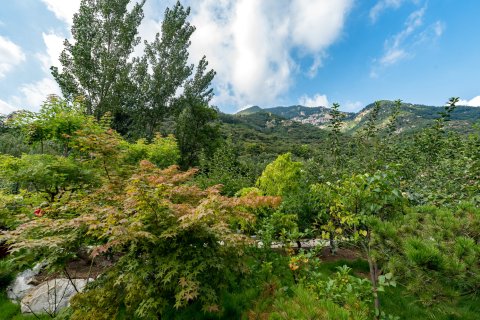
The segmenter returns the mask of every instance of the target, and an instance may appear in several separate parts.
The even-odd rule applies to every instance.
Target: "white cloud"
[[[461,106],[465,106],[480,107],[480,95],[468,100],[461,99],[457,104],[457,105]]]
[[[321,66],[322,58],[330,45],[339,38],[347,14],[351,8],[353,0],[326,1],[286,0],[267,0],[263,1],[245,0],[206,0],[201,2],[191,1],[192,11],[192,24],[198,28],[192,37],[192,61],[196,61],[205,54],[211,66],[218,72],[215,82],[216,96],[213,103],[219,105],[227,105],[270,104],[287,91],[292,83],[293,74],[303,72],[312,77]],[[304,56],[313,57],[313,64],[306,70],[301,70],[299,65],[293,60],[292,52],[295,48]]]
[[[445,24],[443,22],[439,21],[437,21],[433,26],[433,30],[435,35],[438,37],[440,37],[443,33],[445,30]]]
[[[356,112],[360,110],[364,105],[362,102],[358,101],[352,102],[353,101],[348,101],[343,105],[341,105],[340,109],[344,111],[351,112]]]
[[[35,109],[41,106],[42,103],[46,100],[47,96],[51,94],[55,94],[60,95],[61,93],[59,88],[57,84],[54,80],[49,77],[45,77],[39,81],[29,84],[21,85],[20,90],[24,96],[23,100],[27,108],[33,108]]]
[[[372,22],[375,23],[381,13],[386,10],[392,8],[392,9],[396,9],[400,7],[404,1],[405,0],[380,0],[372,7],[369,13],[369,16]]]
[[[313,78],[316,76],[318,69],[322,67],[323,66],[322,57],[320,54],[314,56],[313,62],[308,71],[307,74],[309,78]]]
[[[0,99],[0,114],[5,114],[5,115],[10,113],[16,110],[18,108],[16,108],[5,101],[4,101]]]
[[[385,54],[381,57],[380,62],[383,66],[386,66],[394,64],[408,56],[408,55],[405,51],[405,50],[394,47],[393,48],[389,48]]]
[[[322,67],[322,59],[326,54],[327,48],[340,37],[346,16],[352,7],[354,0],[312,0],[205,0],[201,1],[185,0],[184,5],[192,7],[190,21],[197,28],[192,37],[191,54],[191,62],[195,63],[205,54],[211,67],[218,72],[214,81],[215,97],[213,103],[222,106],[231,105],[270,104],[286,93],[292,83],[293,76],[300,72],[314,78],[318,68]],[[163,14],[166,5],[172,6],[175,1],[171,0],[147,1],[144,8],[145,17],[139,29],[139,34],[143,40],[153,40],[155,34],[160,31]],[[61,20],[71,25],[73,13],[78,10],[80,0],[42,0],[51,11]],[[39,56],[45,68],[55,64],[58,58],[60,39],[54,32],[43,34],[47,52]],[[295,49],[303,57],[312,57],[312,65],[303,70],[293,59],[292,53]],[[141,54],[142,44],[135,51],[136,56]]]
[[[423,7],[411,13],[405,22],[405,26],[403,30],[397,34],[392,38],[387,40],[385,44],[385,51],[384,55],[380,59],[380,65],[386,66],[394,64],[408,56],[407,52],[403,48],[406,41],[414,32],[418,28],[423,24],[423,17],[427,7]]]
[[[56,82],[50,77],[46,77],[36,82],[24,84],[20,86],[19,90],[21,94],[11,97],[6,103],[15,110],[19,109],[23,109],[35,111],[39,110],[42,104],[46,99],[49,95],[53,94],[60,95],[61,92]]]
[[[307,95],[302,96],[299,100],[299,104],[304,106],[311,107],[316,107],[320,106],[327,107],[330,105],[328,99],[326,95],[316,94],[312,97],[306,96]]]
[[[438,21],[422,29],[424,22],[424,17],[426,10],[426,6],[412,12],[405,21],[403,29],[399,32],[385,41],[383,54],[380,58],[375,59],[369,77],[374,78],[378,77],[380,70],[392,65],[396,64],[402,60],[413,57],[416,51],[422,44],[434,42],[442,35],[445,29],[444,22]]]
[[[73,17],[74,13],[78,12],[80,5],[80,0],[41,0],[47,6],[48,10],[52,11],[58,19],[64,22],[69,26],[71,26],[73,22]]]
[[[41,33],[46,47],[46,51],[42,53],[37,53],[36,56],[39,60],[45,74],[43,78],[35,82],[22,84],[18,88],[18,93],[9,97],[6,101],[0,100],[0,113],[9,113],[15,110],[22,109],[37,111],[50,94],[62,95],[59,87],[50,74],[50,66],[61,66],[58,59],[63,47],[63,37],[58,35],[53,32],[48,33]]]
[[[48,33],[42,33],[43,40],[46,47],[46,52],[37,54],[38,59],[41,60],[42,68],[46,73],[50,73],[50,67],[53,66],[60,67],[59,57],[64,47],[63,43],[65,39],[63,36],[59,35],[54,32],[50,32]]]
[[[310,53],[320,52],[336,40],[340,34],[344,23],[345,17],[352,5],[352,1],[343,0],[331,1],[325,0],[321,1],[301,0],[292,1],[290,10],[287,14],[292,13],[292,36],[293,42],[301,47],[305,47]]]
[[[12,70],[16,66],[25,60],[25,55],[20,47],[8,39],[0,35],[0,79],[6,76],[6,74]]]

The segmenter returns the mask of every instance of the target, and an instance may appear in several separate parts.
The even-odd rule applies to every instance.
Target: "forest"
[[[211,104],[215,71],[209,68],[206,56],[195,65],[189,64],[190,36],[196,31],[188,19],[191,10],[178,2],[165,11],[162,30],[152,42],[145,41],[143,55],[131,58],[136,46],[142,42],[138,34],[145,0],[132,5],[129,0],[83,0],[73,20],[72,33],[75,41],[66,41],[60,57],[62,68],[51,67],[51,72],[62,91],[62,96],[49,95],[39,112],[17,111],[0,118],[0,319],[423,319],[478,319],[480,310],[480,121],[464,124],[460,131],[451,121],[459,100],[454,96],[416,127],[405,119],[403,101],[378,101],[364,110],[362,120],[356,131],[351,130],[339,103],[327,110],[329,121],[323,128],[292,122],[268,112],[227,115]],[[45,303],[39,310],[29,295],[12,303],[12,287],[18,276],[32,269],[37,271],[31,286],[47,285]],[[73,290],[68,302],[63,302],[67,289],[57,285],[63,278]]]

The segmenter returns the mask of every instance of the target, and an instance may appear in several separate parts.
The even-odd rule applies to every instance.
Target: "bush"
[[[136,165],[142,160],[148,160],[156,165],[160,168],[164,168],[177,163],[180,158],[180,155],[176,140],[173,136],[161,137],[158,133],[153,140],[152,143],[148,144],[145,139],[141,139],[133,144],[123,141],[120,145],[126,150],[124,159],[127,164]]]
[[[0,290],[3,290],[14,280],[15,276],[14,268],[13,264],[9,261],[5,259],[1,259],[0,262]]]

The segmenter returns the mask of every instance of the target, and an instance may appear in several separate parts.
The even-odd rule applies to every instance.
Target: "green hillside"
[[[313,108],[297,105],[292,106],[268,108],[263,109],[257,106],[246,109],[236,114],[237,116],[241,117],[258,113],[267,113],[305,124],[310,124],[325,129],[329,121],[329,115],[330,109],[325,107],[313,107]],[[400,108],[400,113],[398,119],[398,133],[406,133],[416,131],[425,127],[430,123],[439,117],[439,112],[443,111],[443,107],[430,106],[407,103],[403,103]],[[471,124],[477,122],[480,118],[480,108],[463,106],[458,106],[451,115],[451,120],[448,126],[452,129],[462,132],[468,131]],[[360,129],[364,125],[366,116],[370,111],[374,104],[373,103],[368,105],[357,113],[345,113],[345,121],[344,132],[348,133],[352,133]],[[394,105],[393,101],[384,100],[380,102],[381,106],[378,118],[380,128],[384,127],[393,111]]]
[[[292,152],[301,156],[304,153],[313,148],[317,148],[323,145],[328,136],[328,132],[313,125],[299,123],[271,113],[261,112],[238,115],[220,114],[220,119],[223,124],[222,128],[224,136],[230,137],[240,149],[242,154],[248,154],[252,156],[260,156],[265,159],[273,159],[276,155],[287,152]]]
[[[413,132],[426,127],[436,119],[440,117],[439,112],[443,111],[443,107],[430,106],[406,103],[403,103],[400,108],[400,113],[398,117],[398,132],[405,132],[403,133]],[[471,124],[480,120],[480,109],[473,107],[459,106],[451,113],[451,120],[448,125],[451,129],[462,132],[468,132]],[[373,103],[367,106],[355,115],[351,120],[347,120],[344,128],[346,132],[354,132],[363,127],[366,119],[366,115],[370,112],[374,105]],[[394,101],[381,101],[381,107],[378,118],[379,126],[384,128],[393,111],[394,105]]]

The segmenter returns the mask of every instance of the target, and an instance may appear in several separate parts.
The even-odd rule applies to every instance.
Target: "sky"
[[[213,83],[215,96],[211,103],[224,112],[233,113],[252,105],[266,107],[295,105],[328,106],[337,101],[345,111],[357,111],[376,100],[397,99],[412,103],[441,106],[452,96],[459,96],[463,105],[480,106],[480,0],[232,0],[184,0],[183,4],[191,7],[190,21],[197,28],[191,39],[190,60],[195,64],[204,54],[217,75]],[[38,110],[48,94],[61,94],[50,72],[50,65],[60,66],[58,60],[65,39],[71,39],[72,16],[78,9],[80,0],[0,0],[0,113],[6,114],[18,109]],[[165,7],[174,5],[174,0],[147,0],[144,8],[145,16],[138,34],[150,42],[160,30]],[[137,47],[134,54],[141,55],[143,48]]]

